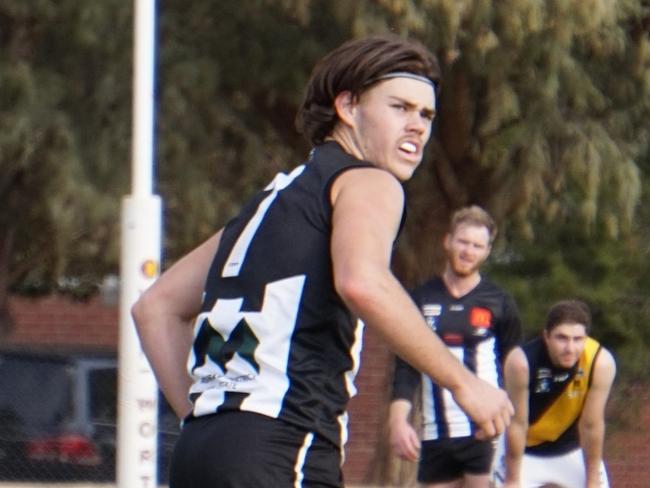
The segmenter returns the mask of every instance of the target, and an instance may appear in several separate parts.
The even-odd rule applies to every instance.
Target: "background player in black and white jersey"
[[[415,289],[412,296],[430,327],[435,330],[449,349],[467,368],[495,386],[501,384],[501,367],[507,352],[522,340],[522,331],[517,309],[514,300],[500,288],[480,274],[480,268],[489,255],[496,232],[496,226],[490,215],[477,205],[460,209],[453,214],[449,231],[444,238],[444,247],[447,258],[443,273]],[[396,454],[406,460],[419,461],[417,479],[426,487],[450,487],[487,488],[494,451],[493,442],[475,438],[477,427],[456,402],[451,392],[397,357],[389,419],[391,446]],[[409,421],[415,391],[419,392],[422,419],[421,438]]]
[[[438,66],[432,54],[419,43],[394,36],[376,36],[347,42],[322,59],[314,68],[298,118],[298,127],[314,146],[308,161],[286,174],[279,174],[266,189],[252,197],[225,227],[165,272],[132,308],[143,349],[171,406],[185,422],[171,465],[171,488],[342,486],[342,446],[346,438],[346,409],[358,364],[361,330],[357,318],[380,333],[395,351],[452,391],[456,400],[476,421],[487,438],[505,430],[514,409],[504,392],[470,374],[426,325],[419,311],[390,270],[391,252],[403,219],[404,195],[401,183],[410,178],[421,161],[435,113]]]

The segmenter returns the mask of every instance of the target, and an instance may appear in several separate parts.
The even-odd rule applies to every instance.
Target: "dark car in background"
[[[62,350],[0,349],[0,480],[113,481],[115,477],[117,378],[117,360],[114,354],[102,352]],[[170,455],[179,433],[178,421],[161,396],[159,411],[158,479],[162,482],[166,482]]]

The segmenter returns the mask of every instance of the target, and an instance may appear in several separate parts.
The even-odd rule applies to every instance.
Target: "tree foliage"
[[[130,10],[117,1],[79,5],[73,1],[56,2],[41,0],[27,3],[9,0],[0,4],[0,28],[3,48],[0,52],[0,114],[0,193],[3,209],[0,221],[0,276],[4,277],[2,292],[10,285],[23,291],[39,291],[68,286],[70,280],[76,284],[87,277],[91,282],[97,274],[114,267],[117,259],[114,221],[118,207],[114,197],[125,190],[119,184],[127,180],[116,166],[126,168],[129,142],[128,111],[129,86],[122,83],[129,71],[130,39],[128,35],[119,42],[111,34],[115,23],[130,26]]]
[[[443,215],[462,204],[477,203],[487,207],[504,225],[505,231],[527,239],[534,239],[534,220],[557,223],[579,220],[588,228],[603,227],[611,238],[630,228],[639,195],[640,177],[636,163],[648,138],[648,77],[647,36],[636,36],[630,24],[641,8],[637,2],[508,1],[504,2],[472,1],[386,1],[375,2],[384,8],[378,15],[393,17],[387,23],[395,30],[412,33],[424,39],[440,56],[444,72],[437,137],[431,144],[432,163],[416,184],[428,186]],[[435,229],[441,220],[438,212],[428,212],[431,218],[419,217],[426,229]],[[428,211],[427,205],[418,205],[417,210]]]
[[[647,189],[650,94],[648,3],[641,0],[602,1],[464,0],[205,0],[189,2],[171,0],[159,3],[158,25],[155,190],[165,201],[164,254],[168,264],[227,222],[248,194],[268,182],[275,172],[293,167],[305,157],[309,148],[294,129],[294,115],[312,66],[320,56],[349,37],[388,31],[419,38],[439,55],[444,73],[435,133],[423,166],[407,186],[410,216],[396,255],[395,268],[407,285],[415,284],[440,267],[439,242],[452,209],[475,202],[493,213],[502,227],[490,271],[513,290],[532,329],[552,300],[572,294],[592,302],[605,323],[604,337],[623,349],[637,332],[646,341],[642,326],[648,310],[647,232],[649,226],[643,199]],[[105,274],[118,272],[120,199],[129,192],[131,111],[132,3],[113,0],[80,3],[73,0],[4,0],[0,6],[0,197],[4,211],[0,217],[0,291],[10,286],[21,293],[66,288],[80,295],[92,293]]]
[[[155,190],[164,198],[164,256],[167,265],[223,225],[253,191],[266,184],[277,171],[289,169],[304,159],[309,148],[294,129],[294,115],[312,66],[321,55],[350,37],[389,31],[418,38],[438,54],[444,72],[435,130],[424,164],[408,184],[409,217],[395,256],[395,269],[408,287],[440,269],[439,243],[451,211],[470,202],[486,207],[499,221],[500,233],[487,272],[516,296],[529,336],[536,333],[551,302],[571,296],[585,299],[594,309],[594,334],[617,353],[620,369],[629,381],[644,380],[650,336],[650,197],[650,3],[646,0],[501,0],[169,0],[159,3],[158,22]],[[0,333],[7,324],[6,292],[39,293],[64,290],[81,296],[92,294],[107,273],[118,273],[120,201],[129,191],[130,166],[133,3],[120,0],[81,2],[74,0],[1,0],[0,5],[0,233]]]

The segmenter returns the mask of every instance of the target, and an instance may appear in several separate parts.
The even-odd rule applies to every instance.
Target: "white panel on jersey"
[[[444,401],[446,408],[446,415],[449,426],[449,433],[451,437],[459,437],[472,435],[470,421],[468,417],[454,400],[449,390],[445,389],[444,392]],[[451,347],[450,350],[462,363],[464,359],[464,351],[462,347]]]
[[[246,253],[254,236],[270,206],[278,195],[278,192],[285,188],[298,176],[303,172],[306,166],[302,165],[297,167],[288,175],[279,172],[274,179],[264,190],[272,190],[270,194],[264,199],[260,203],[254,215],[249,221],[237,240],[229,256],[224,265],[222,272],[222,277],[233,277],[238,275],[245,258]]]
[[[433,394],[432,381],[427,377],[423,375],[422,388],[422,400],[423,408],[422,406],[423,424],[423,440],[429,440],[436,439],[439,437],[437,425],[435,419],[435,409],[433,399]]]
[[[423,393],[424,394],[423,401],[424,439],[434,439],[438,438],[438,431],[436,423],[436,416],[444,416],[447,422],[450,437],[463,437],[472,435],[470,420],[453,398],[449,389],[442,389],[442,400],[444,412],[434,412],[434,407],[430,380],[424,382]],[[450,352],[462,362],[463,360],[464,352],[462,347],[449,347]]]
[[[289,386],[289,380],[286,373],[292,335],[295,327],[305,279],[304,275],[278,281],[267,285],[261,313],[247,313],[245,317],[260,341],[254,356],[260,365],[259,381],[257,382],[255,391],[243,401],[242,408],[275,417],[279,414],[282,404],[283,397]]]
[[[260,367],[259,376],[263,378],[270,375],[263,366],[267,365],[283,373],[275,377],[285,376],[286,365],[286,354],[278,356],[285,359],[285,364],[279,366],[275,364],[276,358],[271,355],[267,358],[257,356],[266,354],[266,344],[271,340],[273,344],[278,343],[288,351],[290,335],[294,328],[304,280],[304,276],[290,279],[299,282],[294,291],[282,283],[289,280],[283,280],[276,283],[267,285],[262,312],[241,312],[242,299],[218,299],[210,312],[200,314],[195,323],[195,338],[205,319],[226,342],[235,328],[243,318],[260,342],[255,353],[255,360]],[[194,409],[195,415],[211,412],[224,401],[224,391],[233,391],[249,393],[260,388],[257,384],[258,373],[250,362],[235,354],[226,366],[226,373],[207,356],[202,366],[191,372],[194,382],[190,390],[191,394],[201,393],[200,397],[196,400]],[[238,275],[251,242],[265,215],[280,190],[285,188],[305,169],[304,165],[295,168],[289,175],[279,173],[265,190],[273,190],[260,204],[235,243],[222,271],[222,277],[233,277]],[[188,361],[188,369],[197,363],[192,349]],[[274,301],[273,295],[280,295],[282,299]],[[289,296],[285,304],[282,300],[288,292]],[[210,390],[210,394],[204,394],[205,390]],[[265,414],[269,407],[262,409]],[[285,384],[282,394],[287,390]],[[284,384],[289,381],[285,377]],[[277,380],[272,385],[277,386]]]
[[[480,342],[477,347],[476,354],[477,376],[495,386],[498,386],[498,381],[497,360],[495,350],[496,341],[494,337],[491,337],[490,339]]]
[[[190,389],[190,394],[202,393],[200,397],[196,400],[193,411],[196,416],[213,413],[216,406],[224,402],[224,389],[214,387],[221,382],[228,382],[228,378],[221,369],[209,357],[205,357],[205,362],[201,367],[191,370],[197,360],[192,347],[187,365],[191,375],[194,381]],[[195,322],[194,336],[196,336],[206,318],[212,327],[227,340],[228,336],[240,321],[243,315],[240,311],[243,298],[235,299],[221,299],[216,302],[211,311],[200,313]]]
[[[196,332],[206,318],[215,330],[226,341],[243,318],[255,335],[259,342],[253,356],[259,367],[259,373],[250,362],[236,353],[226,364],[225,372],[207,356],[203,365],[192,372],[194,381],[189,393],[201,393],[194,403],[194,412],[196,416],[213,412],[223,403],[226,391],[249,393],[242,405],[242,409],[253,411],[273,417],[277,417],[281,407],[283,397],[289,386],[289,382],[286,373],[291,338],[295,325],[305,279],[302,275],[267,284],[261,312],[241,312],[242,299],[218,299],[211,311],[200,314],[197,319]],[[192,351],[187,365],[191,368],[195,363],[196,359]]]
[[[201,394],[197,399],[194,405],[193,412],[194,416],[208,415],[214,413],[216,406],[221,405],[224,401],[224,390],[220,389],[208,389]]]

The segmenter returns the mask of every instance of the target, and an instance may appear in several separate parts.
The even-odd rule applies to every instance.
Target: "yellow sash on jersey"
[[[601,344],[595,340],[587,336],[584,349],[579,359],[575,377],[567,385],[565,389],[544,413],[528,428],[526,447],[536,446],[544,442],[552,442],[556,440],[571,426],[581,413],[589,386],[593,363]]]

